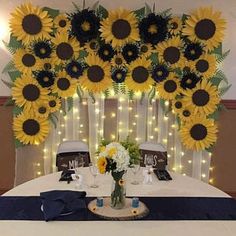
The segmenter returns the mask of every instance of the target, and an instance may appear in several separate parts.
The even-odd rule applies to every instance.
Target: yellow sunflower
[[[73,96],[75,94],[77,86],[77,81],[76,79],[72,79],[69,75],[67,75],[66,71],[60,71],[57,75],[54,83],[52,86],[52,91],[53,93],[57,93],[59,97],[65,98]]]
[[[48,96],[48,106],[50,110],[51,113],[55,112],[59,110],[61,106],[61,99],[57,97],[53,96]]]
[[[158,44],[156,48],[157,52],[162,63],[163,62],[174,68],[180,67],[183,63],[183,54],[181,50],[183,44],[180,38],[181,37],[174,37],[172,38],[171,38]]]
[[[54,63],[57,65],[67,62],[67,61],[77,57],[79,55],[80,45],[78,41],[73,37],[69,39],[69,38],[68,34],[62,33],[57,33],[55,37],[56,38],[51,39],[55,46],[55,49],[52,55],[53,64]]]
[[[97,162],[97,166],[100,173],[103,174],[106,172],[107,161],[105,157],[100,157]]]
[[[48,118],[48,117],[50,113],[50,109],[48,104],[48,100],[47,102],[42,102],[44,101],[40,102],[34,107],[32,111],[34,115],[38,118]]]
[[[180,82],[175,73],[171,72],[170,72],[169,76],[163,81],[159,83],[158,83],[156,88],[159,95],[162,99],[171,100],[176,98],[176,96],[180,94],[181,90],[180,86]]]
[[[17,78],[14,83],[14,85],[12,88],[12,96],[14,101],[15,99],[15,103],[20,107],[24,106],[24,109],[28,111],[37,105],[42,101],[46,102],[48,98],[47,95],[50,92],[46,89],[41,87],[35,79],[34,79],[29,75],[24,75],[20,78]]]
[[[144,92],[150,89],[153,83],[153,81],[149,72],[149,68],[151,67],[151,61],[141,57],[134,61],[130,63],[129,67],[128,68],[129,71],[127,77],[125,81],[125,83],[129,90]]]
[[[33,41],[41,39],[46,39],[50,38],[50,33],[52,32],[52,28],[53,24],[52,20],[49,16],[47,11],[43,11],[41,8],[37,7],[31,5],[31,3],[26,3],[28,4],[23,4],[16,8],[16,10],[12,13],[12,17],[10,20],[10,28],[12,33],[18,40],[22,40],[23,44],[28,44]]]
[[[71,25],[69,20],[66,16],[65,14],[61,14],[57,16],[54,20],[54,26],[57,30],[57,32],[67,33],[67,32],[70,28]]]
[[[99,44],[97,40],[93,39],[95,40],[92,40],[85,44],[84,47],[85,51],[90,54],[93,53],[97,52],[99,48]]]
[[[112,81],[110,77],[110,66],[108,62],[105,62],[101,60],[98,56],[94,54],[91,54],[87,56],[85,60],[89,67],[88,68],[83,75],[79,80],[81,86],[89,91],[96,93],[99,93],[106,90],[107,89],[112,86]]]
[[[33,115],[25,112],[14,118],[13,125],[14,134],[16,138],[17,139],[24,144],[28,144],[35,145],[39,144],[43,142],[47,136],[49,132],[49,123],[47,119],[41,118],[37,118]]]
[[[192,15],[186,20],[184,27],[182,31],[184,36],[186,36],[192,41],[198,41],[203,44],[206,45],[206,50],[210,51],[217,47],[222,42],[224,35],[224,31],[226,24],[225,20],[221,18],[221,12],[217,11],[212,11],[214,10],[210,7],[206,7],[204,8],[200,8],[194,11]]]
[[[220,101],[219,93],[217,87],[213,85],[209,82],[206,80],[202,80],[202,82],[197,84],[195,88],[191,89],[183,90],[182,92],[184,96],[183,101],[185,106],[190,106],[193,110],[195,115],[196,113],[207,115],[213,113],[216,109]]]
[[[177,114],[178,114],[182,111],[183,107],[183,103],[181,99],[176,99],[172,100],[172,109],[176,115]]]
[[[127,64],[124,58],[121,53],[119,53],[115,55],[114,56],[111,61],[111,65],[114,67],[118,67],[119,68],[128,66],[127,65]]]
[[[151,55],[154,51],[154,50],[151,44],[141,44],[140,47],[140,52],[141,56],[144,56],[146,58],[150,57]]]
[[[214,76],[215,73],[217,68],[217,64],[215,56],[212,54],[204,54],[196,60],[192,62],[192,69],[199,73],[204,79],[208,79]]]
[[[183,107],[179,112],[178,114],[181,121],[181,123],[187,122],[191,119],[192,119],[193,116],[195,116],[193,109],[190,107]]]
[[[46,58],[44,59],[40,59],[39,62],[39,70],[53,70],[54,68],[54,64],[52,63],[52,59],[50,58]]]
[[[13,60],[15,66],[18,70],[24,74],[33,73],[31,72],[39,69],[39,60],[31,53],[21,48],[19,49],[18,49],[14,55]]]
[[[174,17],[170,19],[168,23],[168,25],[169,31],[171,35],[179,35],[182,29],[182,20],[178,17]]]
[[[209,119],[206,118],[202,116],[196,115],[182,126],[180,130],[180,134],[182,141],[183,144],[186,148],[198,151],[203,150],[210,147],[211,146],[216,142],[217,138],[217,131],[218,133],[217,127],[213,120]]]
[[[103,20],[101,22],[101,26],[100,30],[101,32],[101,36],[105,41],[107,43],[111,43],[114,48],[116,47],[120,47],[126,44],[131,42],[138,41],[139,39],[138,21],[137,20],[134,13],[128,10],[121,8],[109,12],[109,16]]]

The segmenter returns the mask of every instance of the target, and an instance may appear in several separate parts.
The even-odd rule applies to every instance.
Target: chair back
[[[146,142],[141,144],[140,143],[139,149],[140,147],[140,152],[141,156],[140,165],[143,166],[150,165],[157,169],[162,170],[164,170],[166,167],[168,163],[167,162],[167,153],[166,149],[163,145],[159,143]]]
[[[68,169],[73,169],[78,166],[79,166],[82,161],[84,167],[89,166],[90,160],[90,156],[88,146],[86,143],[79,141],[65,141],[60,144],[57,151],[56,161],[56,165],[58,169],[58,171],[62,171]]]

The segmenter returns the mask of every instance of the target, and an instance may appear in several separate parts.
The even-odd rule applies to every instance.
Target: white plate
[[[73,214],[72,210],[71,212],[68,212],[60,214],[60,216],[65,216]],[[41,209],[42,213],[44,210],[43,209],[43,205],[41,205]]]

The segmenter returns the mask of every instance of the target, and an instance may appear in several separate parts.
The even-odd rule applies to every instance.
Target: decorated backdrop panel
[[[219,111],[223,108],[220,102],[221,96],[227,91],[230,86],[221,68],[221,63],[230,51],[222,52],[222,44],[226,23],[220,12],[209,7],[203,7],[177,17],[171,14],[171,9],[163,10],[147,5],[140,9],[129,10],[121,8],[111,10],[106,9],[97,2],[92,6],[86,6],[85,2],[81,5],[74,4],[74,12],[67,13],[60,10],[34,6],[29,3],[18,6],[11,15],[10,24],[11,34],[10,41],[4,43],[14,57],[4,69],[2,73],[8,73],[11,81],[4,81],[6,85],[12,87],[12,97],[7,103],[14,103],[14,119],[13,128],[17,147],[24,145],[37,145],[45,141],[50,133],[51,123],[56,127],[61,114],[65,116],[72,109],[75,96],[81,104],[84,99],[90,99],[93,104],[100,99],[123,97],[127,103],[137,100],[142,105],[145,100],[149,105],[158,100],[166,115],[172,111],[175,115],[178,130],[183,144],[186,149],[198,151],[211,150],[217,139],[217,119]],[[104,135],[105,123],[98,131],[102,139]],[[92,110],[88,110],[88,115],[92,114]],[[94,138],[90,134],[89,139]]]

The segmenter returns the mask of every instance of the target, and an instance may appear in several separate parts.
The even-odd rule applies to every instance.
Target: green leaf
[[[222,63],[227,56],[229,55],[230,51],[231,50],[229,50],[225,52],[221,55],[217,56],[217,63]]]
[[[49,115],[49,119],[50,121],[53,125],[56,130],[57,127],[57,123],[58,119],[56,115],[52,113],[50,114]]]
[[[126,88],[124,83],[123,82],[120,86],[120,89],[122,94],[126,94]]]
[[[218,105],[218,110],[221,111],[228,111],[227,107],[222,103],[221,103],[219,104]]]
[[[12,54],[14,54],[16,51],[17,50],[9,46],[9,44],[3,40],[2,41],[6,49]]]
[[[73,97],[68,97],[67,100],[67,112],[69,112],[73,107]]]
[[[218,109],[216,111],[211,114],[207,116],[207,118],[215,120],[219,120],[219,117],[220,113]]]
[[[93,92],[89,91],[89,96],[91,97],[93,105],[94,103],[95,105],[96,100],[94,96]]]
[[[167,9],[160,13],[160,14],[163,18],[167,18],[167,17],[171,16],[171,13],[170,13],[172,9],[173,8],[169,8]]]
[[[11,89],[13,87],[13,83],[6,81],[2,79],[1,79],[4,84],[9,88]]]
[[[14,141],[16,149],[17,148],[25,146],[24,144],[19,141],[19,140],[15,138]]]
[[[232,85],[231,83],[230,85],[220,88],[219,91],[220,96],[222,96],[229,90]]]
[[[63,113],[63,116],[66,116],[67,112],[66,113],[66,108],[65,103],[66,103],[65,99],[61,99],[61,109]]]
[[[110,95],[109,89],[106,89],[104,92],[105,98],[108,98]]]
[[[97,3],[96,1],[90,9],[96,11],[98,7],[99,3],[99,1],[97,1]]]
[[[181,120],[179,116],[176,116],[176,122],[178,126],[178,132],[180,130],[181,126]]]
[[[11,48],[16,51],[16,49],[22,48],[23,46],[21,42],[22,41],[16,40],[18,39],[11,34],[10,39],[8,46]]]
[[[220,43],[218,47],[214,49],[211,53],[216,54],[222,56],[222,43]]]
[[[7,73],[9,71],[15,70],[14,62],[12,61],[11,61],[3,68],[2,73]]]
[[[151,8],[149,4],[145,3],[145,14],[147,15],[151,13],[152,13],[152,12]]]
[[[134,98],[134,91],[133,90],[129,90],[128,93],[129,100],[133,100]]]
[[[140,100],[140,103],[142,106],[143,102],[143,101],[145,97],[145,92],[142,92]]]
[[[97,11],[99,15],[102,19],[105,18],[107,18],[109,13],[108,12],[103,6],[99,5],[98,9],[97,10]]]
[[[60,11],[56,9],[48,8],[50,7],[45,7],[44,6],[43,11],[47,11],[49,15],[53,18],[54,18],[60,14]]]
[[[6,102],[4,104],[5,108],[7,106],[14,106],[15,104],[13,99],[12,98],[11,96],[10,98],[8,98]]]
[[[224,78],[216,77],[212,77],[210,80],[210,82],[214,85],[218,87],[219,85],[223,79]]]
[[[112,83],[112,84],[114,92],[116,95],[119,93],[119,85],[115,82]]]
[[[152,104],[152,99],[154,98],[156,91],[155,92],[155,87],[152,87],[148,94],[148,97],[150,105]]]
[[[210,153],[213,153],[214,149],[215,143],[214,144],[207,148],[205,150]]]
[[[183,14],[182,18],[182,22],[184,22],[188,19],[189,15],[185,14]]]
[[[10,75],[11,81],[13,81],[14,82],[17,78],[21,77],[21,73],[18,71],[8,71],[9,77]]]
[[[13,109],[13,112],[14,116],[17,116],[22,113],[23,109],[23,108],[16,105]]]
[[[81,103],[83,99],[83,96],[82,95],[80,86],[77,86],[77,94],[79,98],[79,102]]]
[[[79,59],[80,59],[84,58],[88,56],[88,52],[84,51],[86,50],[82,50],[80,51],[79,52]]]
[[[134,11],[134,15],[135,14],[137,18],[142,19],[145,15],[145,7],[143,7],[139,9]]]
[[[159,63],[158,56],[158,54],[156,53],[152,53],[150,57],[149,57],[152,62],[152,63],[157,64]]]
[[[165,110],[165,100],[161,98],[160,100],[159,98],[161,108],[162,108],[164,112]]]

